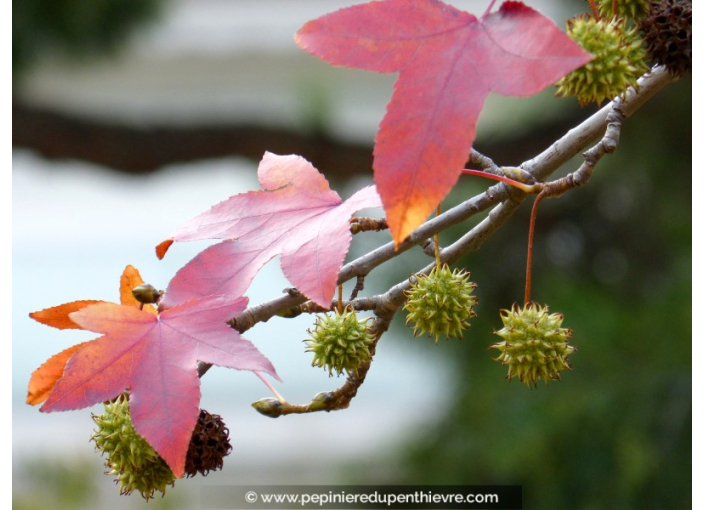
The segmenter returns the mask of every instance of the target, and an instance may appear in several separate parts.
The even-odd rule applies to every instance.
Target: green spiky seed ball
[[[446,264],[441,266],[436,266],[428,275],[418,274],[411,279],[411,288],[405,292],[407,300],[403,308],[408,311],[406,325],[413,323],[414,336],[422,335],[427,332],[430,337],[435,337],[436,346],[441,336],[458,338],[462,338],[464,330],[469,327],[468,319],[475,316],[473,308],[478,302],[477,298],[471,294],[477,285],[469,280],[470,273],[456,269],[452,272]]]
[[[501,310],[501,317],[504,328],[494,333],[504,340],[494,344],[489,348],[499,350],[500,354],[496,360],[508,366],[508,381],[515,377],[530,387],[536,386],[538,380],[560,380],[560,371],[571,369],[566,359],[576,349],[568,343],[573,331],[560,327],[565,316],[558,313],[549,314],[548,306],[543,307],[534,303],[528,303],[524,308],[514,304],[511,310]]]
[[[173,486],[175,478],[172,472],[166,463],[147,442],[135,430],[131,421],[129,409],[128,397],[124,394],[113,401],[104,404],[105,411],[104,415],[92,415],[97,427],[91,439],[96,445],[96,449],[107,455],[105,466],[110,470],[105,474],[114,475],[122,495],[127,495],[137,490],[147,500],[153,498],[156,491],[165,494],[167,485]]]
[[[359,320],[354,309],[346,309],[342,313],[324,314],[317,317],[314,329],[309,331],[310,337],[304,341],[307,345],[306,352],[313,352],[314,357],[311,365],[322,367],[328,371],[331,377],[333,370],[339,375],[345,372],[356,372],[360,366],[370,360],[372,355],[370,349],[373,344],[373,340],[367,324],[369,318]]]
[[[612,0],[598,0],[598,10],[601,17],[611,17],[616,16],[622,18],[627,18],[632,20],[636,20],[644,16],[649,10],[649,0],[618,0],[615,14],[613,9],[614,1]]]
[[[557,96],[576,96],[580,104],[585,105],[592,102],[599,103],[605,100],[610,100],[626,92],[627,88],[637,86],[637,79],[649,69],[646,63],[646,53],[643,41],[635,27],[627,28],[624,20],[602,18],[599,21],[585,15],[568,21],[567,34],[585,50],[591,54],[593,58],[590,62],[570,73],[557,82]]]

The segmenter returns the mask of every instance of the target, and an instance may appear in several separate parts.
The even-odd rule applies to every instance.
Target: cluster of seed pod
[[[557,94],[561,96],[575,96],[580,104],[599,103],[622,95],[631,87],[637,87],[637,79],[649,70],[649,63],[666,66],[668,72],[679,77],[691,70],[692,56],[692,0],[598,0],[597,11],[589,15],[581,15],[567,22],[567,34],[593,57],[591,61],[559,80]]]
[[[104,403],[104,414],[92,416],[97,427],[91,439],[96,444],[96,449],[106,456],[107,474],[115,476],[121,494],[127,495],[136,491],[149,501],[157,491],[164,495],[168,486],[174,486],[175,476],[166,463],[148,443],[134,428],[130,416],[128,394],[123,394],[112,401]],[[198,421],[194,429],[186,458],[185,470],[186,476],[195,476],[198,472],[204,476],[210,471],[222,469],[224,457],[230,453],[232,448],[229,442],[229,431],[220,417],[201,409]]]

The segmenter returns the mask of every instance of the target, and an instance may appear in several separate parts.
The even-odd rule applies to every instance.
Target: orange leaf
[[[132,294],[132,289],[144,283],[138,270],[133,265],[128,265],[123,272],[120,281],[120,303],[124,305],[133,306],[139,306],[140,303],[136,300]]]
[[[73,346],[53,356],[32,373],[28,387],[27,404],[36,405],[46,400],[57,382],[62,377],[66,364],[76,351],[89,342],[84,342]],[[30,317],[43,324],[60,329],[85,329],[69,318],[71,313],[81,310],[89,306],[107,302],[99,300],[80,300],[45,309],[37,312],[29,313]],[[139,309],[141,304],[134,298],[131,291],[135,287],[144,283],[138,270],[129,264],[121,275],[120,286],[120,300],[122,304]],[[141,308],[148,313],[157,314],[156,309],[149,304]]]
[[[53,356],[33,372],[29,382],[26,403],[32,405],[38,405],[47,399],[55,384],[63,375],[65,366],[68,361],[73,355],[77,351],[89,342],[84,342],[68,348]]]
[[[166,240],[161,243],[156,247],[156,252],[157,256],[161,261],[165,255],[170,246],[173,244],[174,240],[170,239]]]
[[[81,300],[67,303],[28,314],[33,319],[43,324],[60,329],[84,329],[69,318],[69,314],[82,309],[88,306],[103,303],[105,301],[97,300]]]
[[[128,265],[123,272],[120,282],[120,304],[140,308],[141,303],[135,299],[132,293],[132,289],[144,283],[144,282],[138,270],[133,265]],[[142,309],[151,313],[156,313],[156,309],[151,305],[144,305]]]
[[[199,361],[242,370],[265,372],[278,379],[275,369],[269,360],[225,322],[246,308],[248,300],[244,297],[216,296],[183,303],[156,315],[128,306],[109,303],[88,307],[73,314],[72,318],[84,328],[104,335],[75,352],[40,410],[44,412],[61,411],[84,408],[115,397],[129,387],[130,393],[130,414],[134,428],[168,464],[176,477],[183,477],[188,447],[198,418],[200,397]]]

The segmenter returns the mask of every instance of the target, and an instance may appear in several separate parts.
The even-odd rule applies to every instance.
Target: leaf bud
[[[325,392],[321,392],[314,396],[310,403],[308,407],[310,411],[317,411],[328,410],[330,405],[334,402],[335,397],[333,392],[329,391]]]
[[[142,284],[131,290],[133,295],[136,300],[143,304],[150,304],[157,303],[163,294],[163,291],[158,290],[150,284]]]
[[[283,411],[283,407],[282,403],[278,400],[270,397],[271,398],[264,398],[252,403],[252,407],[253,407],[260,413],[271,418],[277,418],[281,415]]]

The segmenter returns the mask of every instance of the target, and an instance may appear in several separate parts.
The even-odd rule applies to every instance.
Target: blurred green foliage
[[[438,352],[454,369],[454,386],[446,389],[452,400],[448,412],[401,447],[392,464],[400,467],[384,483],[415,484],[522,484],[525,508],[691,508],[692,425],[691,196],[691,81],[689,77],[669,87],[624,124],[619,150],[601,160],[588,186],[542,203],[538,214],[534,256],[533,299],[565,315],[563,326],[575,330],[572,343],[578,350],[570,358],[573,368],[561,380],[530,390],[518,381],[506,382],[506,368],[492,360],[496,353],[486,349],[499,338],[489,333],[502,327],[498,311],[522,300],[530,199],[499,232],[458,264],[471,271],[480,301],[472,327],[463,340],[442,340]],[[433,342],[430,338],[413,339],[409,330],[401,330],[402,317],[395,319],[403,342]],[[466,198],[475,192],[476,182],[463,183]],[[461,225],[447,236],[446,243],[471,226]],[[575,170],[581,161],[575,160],[564,172]]]
[[[24,461],[17,472],[13,473],[15,478],[20,477],[24,483],[33,484],[34,480],[41,481],[41,486],[13,488],[13,510],[35,510],[47,508],[64,509],[74,509],[85,508],[89,501],[95,498],[98,492],[94,466],[85,459],[76,457],[66,461],[42,459],[29,459]]]
[[[97,453],[92,457],[81,452],[68,454],[63,458],[45,456],[21,459],[17,466],[13,466],[13,496],[12,509],[17,510],[93,510],[97,508],[122,509],[133,509],[144,508],[147,503],[137,492],[127,496],[120,496],[119,486],[110,482],[116,479],[112,476],[106,476],[103,460]],[[162,510],[191,508],[195,505],[193,487],[179,487],[178,483],[173,488],[168,486],[167,495],[162,498],[160,493],[147,504],[150,509]]]
[[[116,51],[135,30],[156,19],[161,11],[162,0],[142,0],[138,1],[118,0],[13,0],[12,6],[13,70],[13,78],[17,79],[39,59],[49,56],[59,56],[74,59],[100,55]]]

